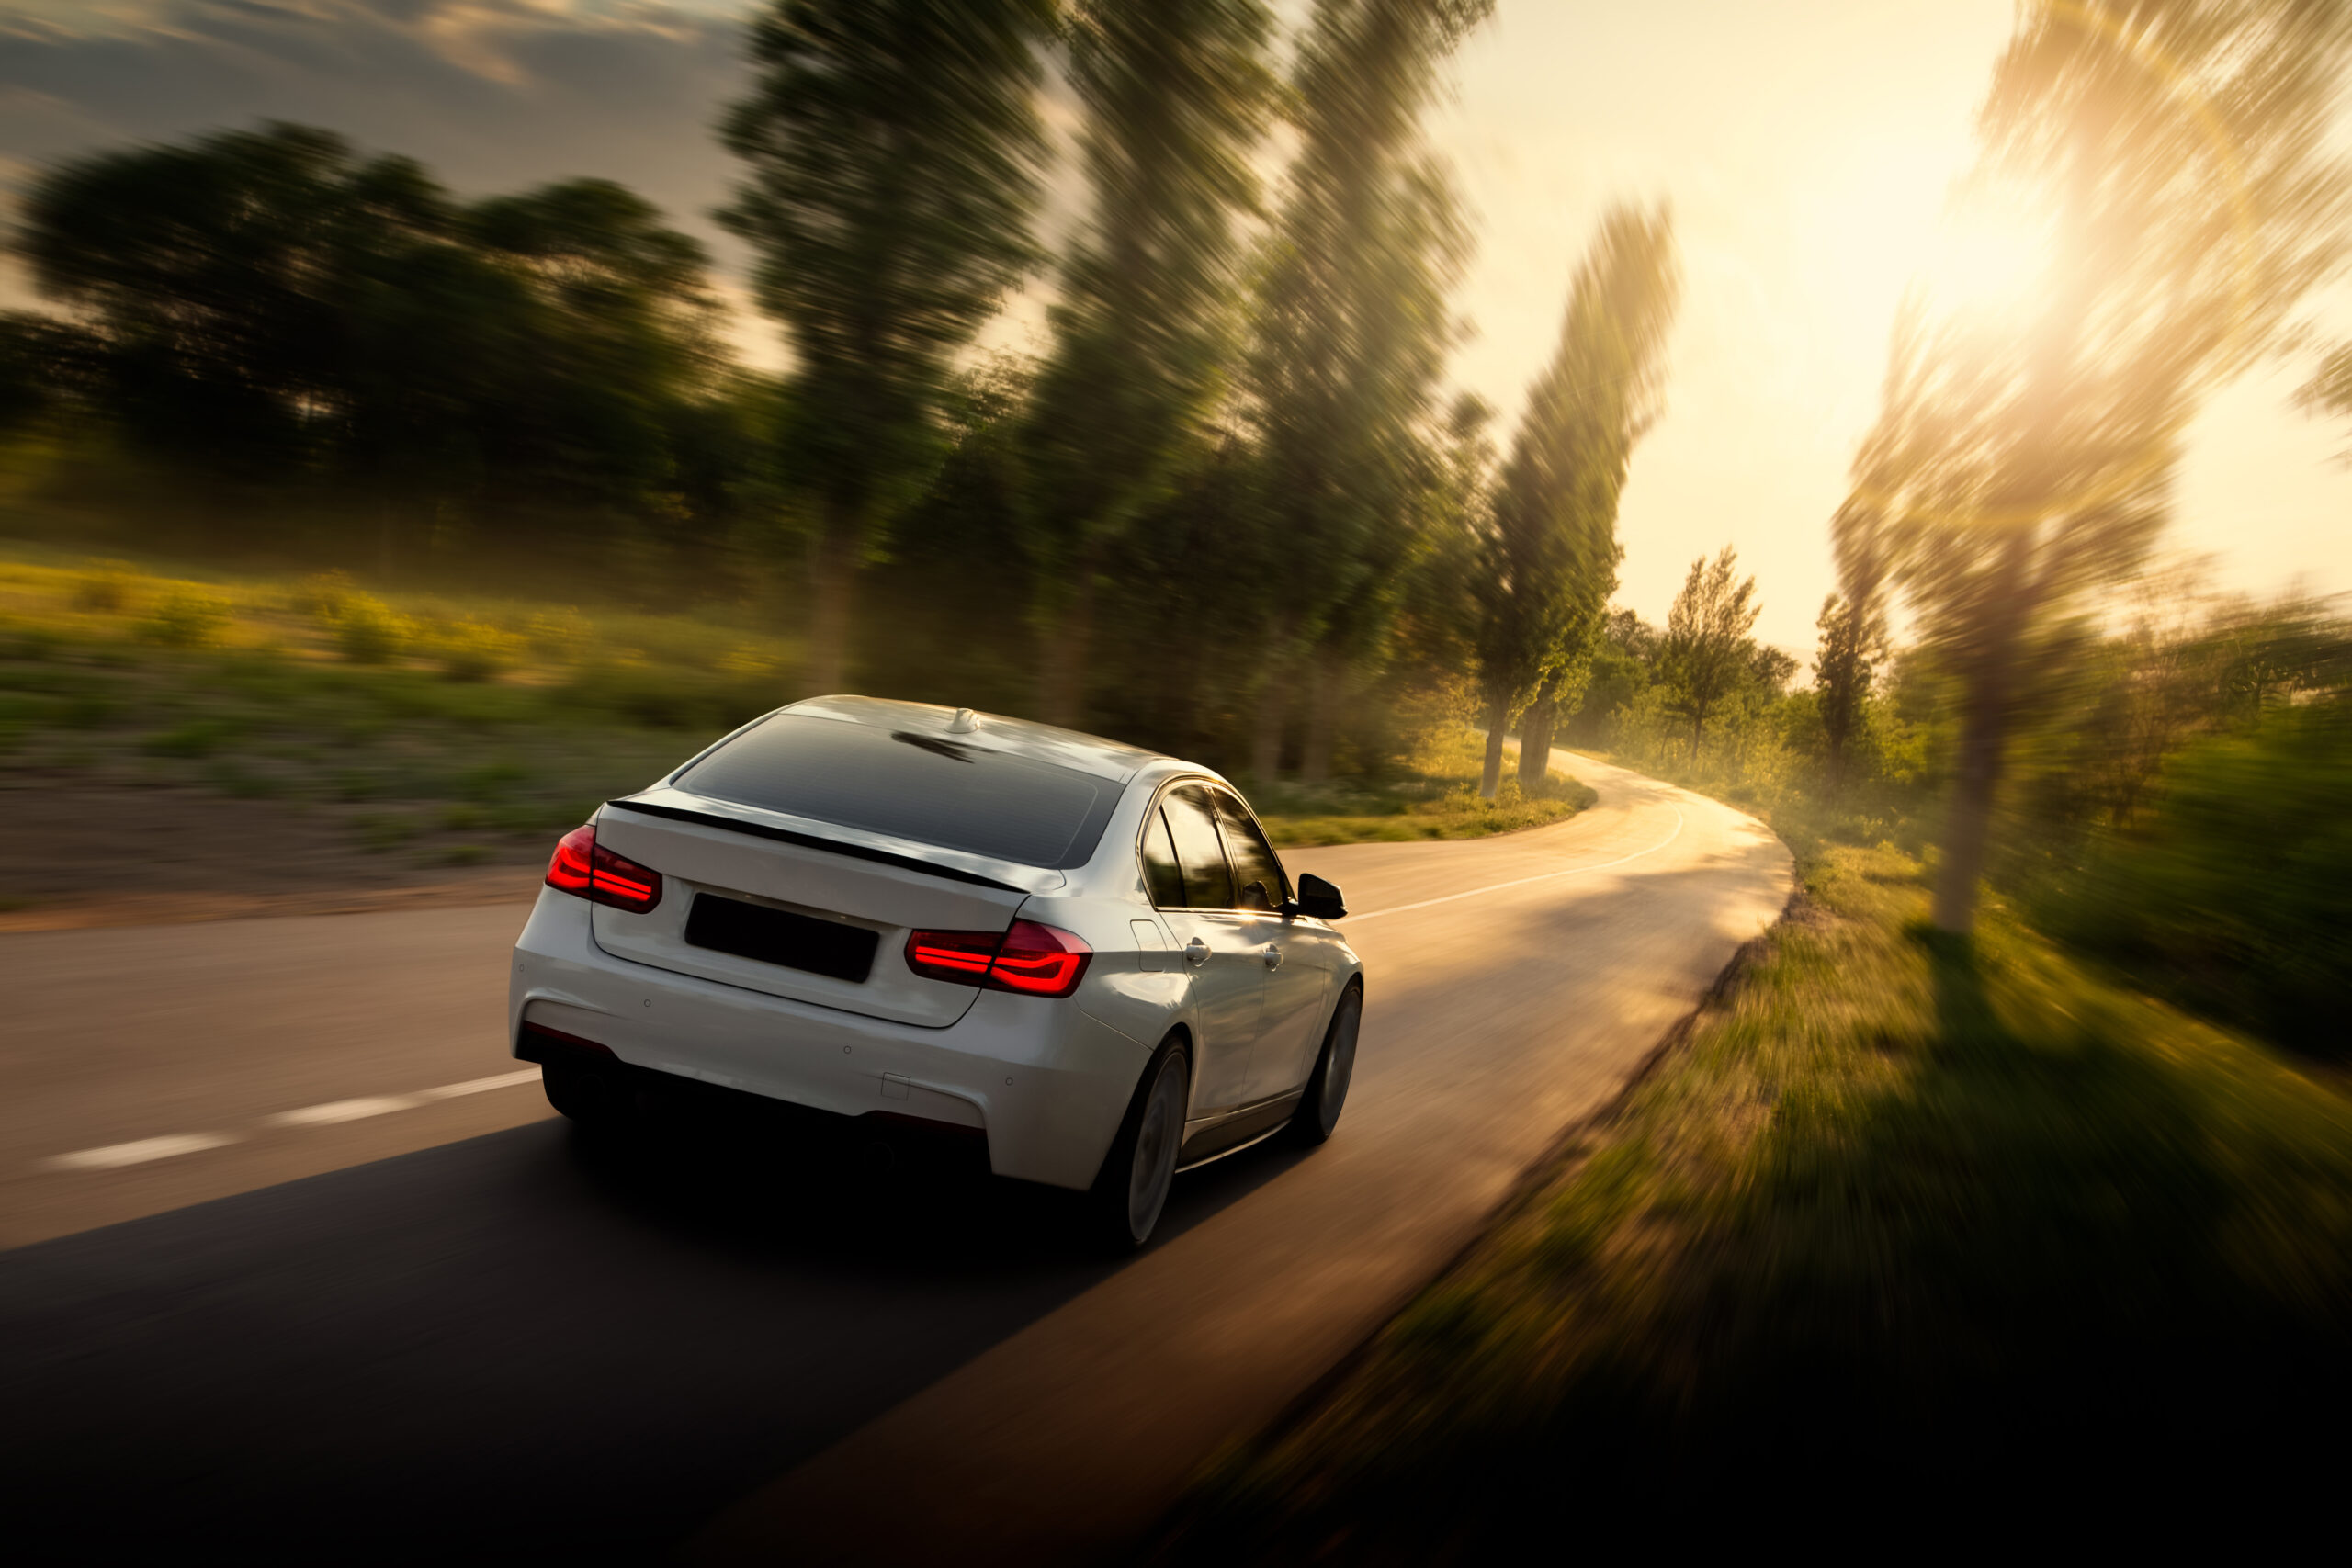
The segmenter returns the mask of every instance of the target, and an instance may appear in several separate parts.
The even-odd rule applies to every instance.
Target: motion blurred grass
[[[2079,1508],[2170,1486],[2184,1508],[2245,1477],[2282,1489],[2333,1474],[2352,1381],[2352,1107],[2342,1084],[2095,976],[1996,905],[1973,949],[1929,931],[1922,864],[1892,846],[1827,843],[1784,827],[1800,852],[1804,895],[1674,1049],[1603,1123],[1584,1133],[1472,1254],[1397,1316],[1331,1393],[1288,1427],[1227,1460],[1180,1517],[1158,1558],[1180,1562],[1488,1562],[1600,1515],[1649,1528],[1700,1509],[1727,1532],[1820,1507],[1911,1508],[1961,1529],[2040,1499]]]
[[[1300,847],[1359,842],[1471,839],[1566,820],[1599,798],[1591,787],[1561,773],[1549,774],[1540,793],[1525,795],[1510,768],[1496,802],[1487,802],[1478,795],[1483,740],[1477,731],[1445,726],[1425,737],[1396,777],[1374,784],[1348,781],[1317,787],[1288,783],[1250,784],[1246,791],[1277,847]]]
[[[575,824],[600,800],[643,786],[711,739],[792,696],[778,673],[797,662],[792,645],[715,613],[667,616],[459,595],[367,593],[339,576],[203,579],[119,561],[83,562],[30,552],[0,561],[0,768],[19,783],[54,775],[116,784],[189,785],[233,796],[389,804],[354,828],[368,848],[407,846],[428,863],[462,863],[487,852],[449,842],[448,833],[541,838]],[[461,822],[430,807],[444,801],[469,807]]]
[[[575,824],[601,800],[642,787],[715,737],[792,697],[797,646],[715,612],[664,615],[466,595],[371,592],[336,573],[271,579],[191,576],[120,560],[85,561],[34,550],[0,559],[0,770],[21,780],[54,774],[135,784],[184,784],[233,796],[390,804],[353,821],[360,843],[435,864],[464,863],[451,835],[539,839]],[[1375,784],[1274,785],[1251,791],[1276,841],[1284,846],[1476,837],[1562,820],[1592,802],[1589,787],[1558,775],[1532,797],[1508,781],[1497,803],[1477,798],[1478,738],[1450,728],[1427,739],[1401,771]]]

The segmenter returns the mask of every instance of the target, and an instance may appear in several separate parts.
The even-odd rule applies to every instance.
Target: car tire
[[[1313,1147],[1328,1141],[1333,1134],[1351,1084],[1363,1005],[1362,981],[1351,979],[1332,1016],[1315,1067],[1288,1128],[1291,1143]]]
[[[1117,1256],[1134,1252],[1147,1244],[1164,1209],[1182,1138],[1189,1079],[1189,1055],[1181,1038],[1172,1035],[1163,1043],[1141,1074],[1129,1108],[1089,1195],[1090,1230],[1102,1247]]]
[[[548,1102],[557,1111],[582,1127],[601,1132],[616,1131],[633,1119],[634,1106],[627,1088],[604,1070],[582,1063],[551,1060],[542,1066],[542,1086]]]

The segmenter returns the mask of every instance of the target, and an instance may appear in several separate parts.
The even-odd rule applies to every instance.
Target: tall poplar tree
[[[1480,792],[1491,800],[1499,787],[1503,741],[1510,721],[1552,682],[1562,690],[1578,683],[1622,557],[1614,523],[1633,450],[1662,409],[1666,344],[1679,299],[1679,264],[1668,211],[1620,206],[1607,212],[1573,279],[1555,358],[1533,387],[1494,497],[1474,586],[1479,603],[1478,681],[1487,708],[1487,746]]]
[[[1331,661],[1364,640],[1364,618],[1380,612],[1415,509],[1414,489],[1434,483],[1440,469],[1423,440],[1444,353],[1457,328],[1445,302],[1469,249],[1448,175],[1420,143],[1419,117],[1436,90],[1440,64],[1492,7],[1492,0],[1318,0],[1293,75],[1291,100],[1299,145],[1259,279],[1250,378],[1265,463],[1264,491],[1277,570],[1270,581],[1251,766],[1261,777],[1273,774],[1297,675],[1320,665],[1316,694],[1337,701]],[[1308,758],[1310,777],[1328,768],[1329,715],[1317,727],[1322,753]]]
[[[1256,207],[1259,184],[1250,156],[1266,127],[1272,81],[1263,61],[1272,22],[1261,0],[1080,0],[1067,23],[1070,82],[1088,115],[1081,145],[1094,204],[1089,223],[1070,249],[1052,320],[1054,348],[1040,378],[1023,441],[1034,617],[1040,631],[1039,715],[1052,724],[1079,722],[1100,578],[1137,515],[1171,491],[1182,457],[1198,446],[1203,418],[1227,387],[1237,279],[1235,220]]]
[[[949,389],[954,359],[1039,258],[1032,231],[1047,147],[1036,103],[1043,73],[1037,51],[1054,25],[1051,0],[777,0],[751,31],[756,86],[725,118],[722,139],[750,166],[721,221],[755,246],[754,292],[763,308],[784,326],[797,358],[784,468],[807,497],[810,517],[808,682],[821,691],[842,686],[856,574],[894,518],[918,497],[942,450],[941,402]]]

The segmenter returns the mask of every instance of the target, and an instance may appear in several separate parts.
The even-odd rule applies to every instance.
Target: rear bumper
[[[984,991],[960,1021],[933,1030],[799,1002],[616,958],[594,945],[586,901],[544,889],[514,951],[509,998],[509,1045],[522,1055],[524,1021],[603,1046],[628,1064],[845,1115],[879,1112],[983,1131],[995,1173],[1072,1189],[1092,1182],[1150,1051],[1064,1002]]]

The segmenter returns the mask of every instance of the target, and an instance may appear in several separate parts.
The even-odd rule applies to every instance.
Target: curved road
[[[1725,807],[1589,759],[1555,753],[1602,797],[1570,824],[1488,840],[1293,851],[1287,860],[1343,885],[1370,985],[1358,1074],[1340,1135],[1310,1156],[1263,1146],[1182,1179],[1155,1247],[1122,1266],[1073,1252],[1059,1195],[998,1183],[877,1177],[836,1157],[797,1157],[755,1136],[670,1141],[622,1158],[577,1145],[504,1054],[499,1031],[514,906],[0,936],[10,1021],[0,1059],[0,1539],[96,1556],[398,1558],[430,1551],[686,1555],[700,1560],[1045,1562],[1095,1557],[1136,1539],[1212,1450],[1268,1421],[1456,1252],[1563,1129],[1605,1104],[1744,942],[1774,919],[1792,885],[1788,852],[1759,823]]]

